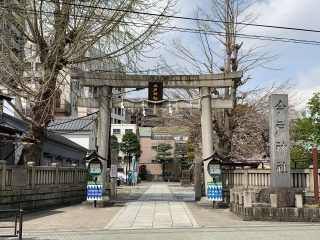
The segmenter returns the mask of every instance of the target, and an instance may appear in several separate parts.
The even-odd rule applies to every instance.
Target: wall
[[[86,134],[60,134],[63,136],[74,142],[87,149],[93,149],[91,148],[90,147],[90,136],[88,131]]]
[[[157,145],[157,141],[155,140],[151,140],[151,138],[143,137],[144,138],[140,138],[141,149],[142,151],[141,155],[139,159],[140,164],[146,164],[151,163],[152,160],[156,158],[154,157],[158,154],[157,153],[152,147],[156,142]]]
[[[87,170],[84,168],[72,167],[60,167],[54,163],[52,166],[34,166],[34,163],[31,163],[27,166],[14,166],[6,165],[5,161],[0,160],[0,209],[7,209],[20,208],[25,210],[48,207],[72,203],[79,203],[86,200],[86,187],[88,176]]]

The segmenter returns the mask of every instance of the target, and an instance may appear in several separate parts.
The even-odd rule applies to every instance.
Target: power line
[[[164,14],[150,13],[132,10],[118,9],[107,7],[103,7],[83,4],[69,3],[65,3],[63,4],[70,5],[77,7],[85,7],[94,9],[105,10],[109,10],[119,12],[133,13],[136,14],[152,16],[163,17],[178,19],[197,21],[209,22],[218,23],[230,24],[231,23],[233,24],[233,22],[221,21],[223,20],[217,20],[198,18],[191,17],[177,16]],[[286,30],[301,31],[317,33],[320,33],[320,30],[292,27],[288,27],[272,25],[259,24],[247,23],[239,23],[239,22],[235,24],[241,25],[258,27],[271,28],[282,29]],[[47,2],[58,3],[60,2],[49,0],[44,0]]]
[[[112,21],[116,22],[137,27],[148,26],[154,26],[160,29],[181,32],[198,34],[201,33],[211,35],[218,35],[223,36],[227,33],[216,31],[212,31],[190,28],[185,28],[173,26],[162,26],[144,23],[137,23],[122,21]],[[313,45],[320,45],[319,41],[300,39],[289,38],[260,35],[254,35],[237,33],[233,35],[243,38],[249,39],[253,39],[269,41],[284,42],[304,44]],[[84,17],[94,19],[98,19],[100,20],[105,18],[99,17],[74,15],[72,16]],[[278,26],[273,26],[276,28],[281,28],[293,30],[303,30],[303,29],[282,27]],[[53,14],[53,12],[41,11],[27,10],[29,12],[48,13]],[[319,32],[318,30],[314,30],[305,29],[304,30],[308,31]],[[126,10],[117,10],[111,8],[111,10],[118,11],[128,11]],[[264,25],[259,24],[256,26],[268,26]],[[183,18],[188,19],[190,18],[184,17],[180,17]],[[92,6],[83,5],[89,7],[94,7]],[[201,20],[206,21],[205,18]],[[209,21],[215,21],[213,20],[206,20]],[[246,25],[252,25],[251,23]],[[83,6],[81,5],[75,5],[78,6]],[[193,19],[196,20],[196,18]],[[226,22],[220,21],[226,23]],[[70,4],[73,5],[75,4]],[[108,9],[110,8],[105,8]]]

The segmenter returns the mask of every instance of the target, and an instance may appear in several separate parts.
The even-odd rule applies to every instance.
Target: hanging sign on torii
[[[163,82],[154,82],[150,81],[148,87],[148,100],[153,101],[159,101],[163,100]]]

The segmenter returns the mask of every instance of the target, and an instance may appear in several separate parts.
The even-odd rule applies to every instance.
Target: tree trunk
[[[45,70],[45,74],[44,79],[46,79],[48,83],[46,88],[43,92],[39,92],[38,96],[36,98],[35,104],[32,109],[34,116],[34,122],[37,123],[32,125],[30,131],[32,137],[39,141],[28,148],[26,154],[28,161],[34,161],[36,166],[40,164],[41,156],[42,151],[47,129],[48,124],[52,121],[54,114],[54,98],[56,90],[56,84],[59,71],[57,68],[55,71]]]

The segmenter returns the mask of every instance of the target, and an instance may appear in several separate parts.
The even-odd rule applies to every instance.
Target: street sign
[[[87,200],[93,200],[91,201],[98,200],[102,200],[102,184],[101,182],[89,181],[88,180],[87,187]]]
[[[90,160],[88,167],[89,173],[89,174],[94,177],[100,176],[103,171],[103,165],[102,161],[97,158]]]
[[[222,201],[223,200],[222,191],[222,182],[218,181],[219,182],[208,182],[207,185],[207,196],[208,200],[218,201]]]
[[[117,177],[117,164],[111,164],[110,173],[110,177]]]
[[[208,173],[212,178],[214,182],[222,180],[221,179],[221,165],[219,161],[220,160],[214,159],[212,161],[211,159],[207,166]]]

